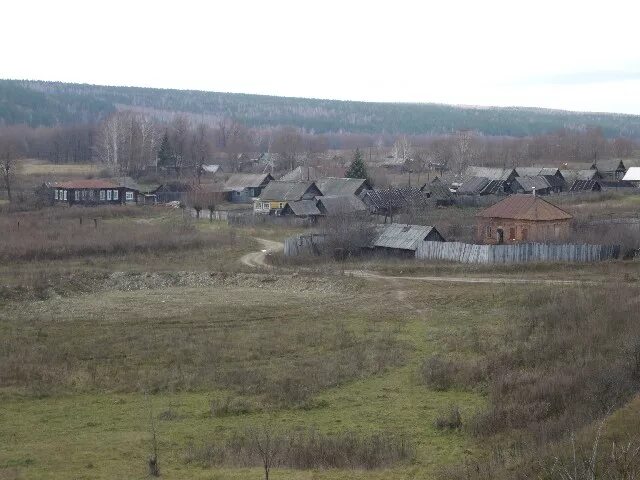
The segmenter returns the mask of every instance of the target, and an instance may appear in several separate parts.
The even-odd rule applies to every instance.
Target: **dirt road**
[[[255,268],[261,267],[272,268],[272,266],[266,263],[265,259],[268,254],[282,250],[284,247],[283,243],[266,239],[256,238],[256,239],[264,248],[259,251],[246,254],[239,259],[241,263],[247,266]]]
[[[459,283],[519,284],[539,284],[562,285],[572,285],[599,284],[595,281],[571,280],[551,279],[520,278],[504,277],[465,277],[443,276],[395,276],[380,274],[368,271],[358,270],[347,270],[344,274],[362,278],[374,279],[397,280],[429,281],[436,282]]]
[[[528,278],[498,277],[493,276],[473,277],[447,276],[401,276],[387,275],[365,270],[345,270],[343,274],[368,279],[381,279],[391,281],[395,283],[400,280],[457,283],[509,284],[536,284],[559,285],[595,285],[601,282],[596,281]],[[240,258],[240,262],[247,266],[255,268],[273,268],[273,266],[266,263],[265,258],[270,253],[280,251],[284,248],[284,244],[280,242],[259,238],[255,238],[264,248],[259,251],[246,254]]]

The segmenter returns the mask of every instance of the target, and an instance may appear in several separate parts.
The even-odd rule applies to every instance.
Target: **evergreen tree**
[[[365,164],[364,165],[363,157],[361,153],[357,147],[354,155],[353,160],[347,171],[345,177],[349,178],[368,179],[368,177]]]
[[[161,144],[158,153],[158,166],[167,168],[173,166],[175,153],[173,151],[171,147],[167,133],[165,133]]]

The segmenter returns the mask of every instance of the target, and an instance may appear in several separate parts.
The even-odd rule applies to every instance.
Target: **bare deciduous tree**
[[[13,194],[19,163],[24,154],[24,141],[18,129],[13,128],[3,132],[0,135],[0,173],[2,182],[7,195],[7,199],[11,202],[13,199]]]

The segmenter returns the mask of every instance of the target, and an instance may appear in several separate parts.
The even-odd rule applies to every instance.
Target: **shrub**
[[[256,442],[261,442],[262,446],[268,444],[272,454],[272,466],[305,470],[323,468],[356,469],[372,470],[389,467],[412,460],[415,454],[413,445],[405,435],[382,432],[365,435],[349,432],[327,435],[315,429],[301,430],[292,430],[283,432],[266,427],[262,429],[251,428],[235,434],[223,441],[203,444],[199,447],[189,443],[183,457],[186,463],[195,463],[208,466],[225,465],[249,467],[263,465],[264,459],[256,446]]]
[[[253,409],[251,404],[247,400],[240,398],[229,396],[227,396],[222,399],[213,399],[210,405],[210,409],[212,417],[220,417],[235,416],[250,413]]]
[[[434,425],[437,429],[442,430],[448,429],[449,430],[456,430],[462,428],[462,419],[458,405],[452,405],[448,411],[441,414],[435,419]]]
[[[456,366],[452,361],[443,359],[441,356],[435,355],[424,360],[421,370],[421,377],[424,383],[432,389],[441,391],[448,390],[454,383],[454,378],[457,372]]]

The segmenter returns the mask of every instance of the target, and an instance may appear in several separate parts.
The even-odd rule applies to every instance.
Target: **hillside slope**
[[[623,136],[640,138],[640,116],[603,113],[585,113],[529,108],[464,107],[436,104],[376,103],[279,97],[259,95],[130,87],[117,87],[37,81],[0,80],[0,124],[27,124],[33,126],[45,126],[96,121],[119,108],[132,108],[150,112],[162,116],[169,112],[182,112],[213,117],[233,117],[249,126],[256,127],[293,126],[321,133],[340,131],[371,134],[384,133],[398,134],[445,133],[463,129],[472,129],[488,135],[521,136],[544,133],[564,127],[574,128],[590,125],[599,125],[607,136]]]

